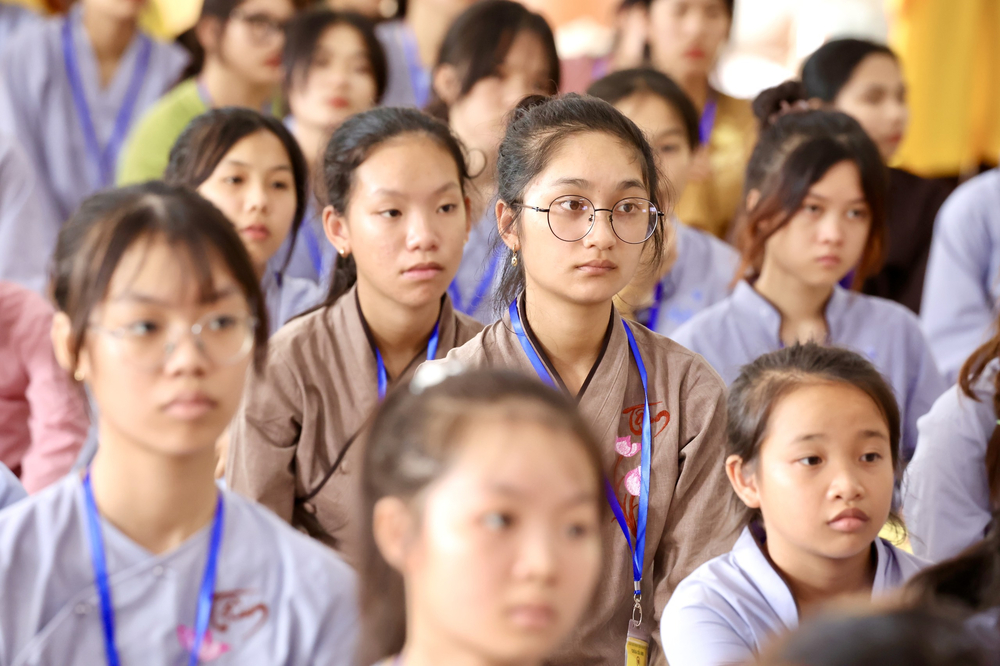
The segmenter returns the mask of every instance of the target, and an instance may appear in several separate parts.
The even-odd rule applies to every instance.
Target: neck
[[[253,83],[239,77],[216,57],[208,56],[199,79],[207,90],[213,106],[217,108],[228,106],[244,107],[259,110],[272,99],[274,91],[273,86]]]
[[[612,306],[611,301],[585,305],[577,304],[553,297],[542,289],[534,289],[526,288],[525,315],[536,338],[571,394],[577,395],[600,354],[606,333]]]
[[[121,58],[133,40],[136,30],[136,21],[132,19],[119,19],[90,9],[82,12],[82,23],[99,66],[102,86],[106,86],[116,70]]]
[[[874,582],[876,566],[871,547],[849,558],[836,559],[805,553],[781,540],[768,535],[765,550],[772,563],[787,582],[798,607],[800,615],[840,595],[866,592],[870,595]]]
[[[430,69],[436,64],[438,52],[450,25],[460,12],[450,11],[443,11],[438,7],[430,7],[425,3],[413,2],[408,6],[405,20],[414,32],[416,42],[421,61],[425,68]],[[460,6],[462,3],[453,3]]]
[[[212,521],[219,492],[213,478],[214,460],[214,444],[210,443],[189,456],[167,456],[151,451],[136,443],[128,441],[103,423],[100,428],[100,446],[92,464],[91,475],[96,504],[101,515],[132,540],[150,552],[158,554],[173,549]]]
[[[305,124],[296,119],[293,133],[307,161],[310,173],[314,173],[317,165],[321,162],[322,155],[332,132],[328,129]]]
[[[414,358],[424,350],[427,345],[433,329],[439,318],[441,307],[439,299],[432,299],[425,304],[415,307],[408,307],[384,297],[359,278],[357,294],[361,309],[390,377],[397,377],[407,368]]]
[[[710,89],[707,77],[700,74],[694,74],[683,78],[680,82],[682,87],[699,111],[703,110],[708,100]]]
[[[821,341],[825,338],[827,331],[825,308],[833,292],[834,287],[826,285],[809,285],[777,268],[769,265],[767,261],[753,287],[756,291],[775,306],[782,316],[781,337],[785,344],[792,344],[812,339]]]

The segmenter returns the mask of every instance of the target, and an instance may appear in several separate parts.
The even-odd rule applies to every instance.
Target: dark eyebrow
[[[559,504],[563,507],[569,507],[596,501],[596,494],[593,492],[581,491]],[[488,488],[491,492],[501,495],[517,498],[522,498],[525,494],[516,488],[506,484],[500,483],[491,483]]]
[[[232,165],[250,169],[250,168],[254,168],[250,164],[237,160],[229,158],[223,160],[228,164]],[[267,171],[276,171],[281,170],[288,171],[292,171],[292,167],[289,165],[280,165],[278,166],[270,167]]]
[[[566,185],[583,189],[593,186],[587,179],[566,177],[567,178],[560,178],[551,184],[555,186],[562,185]],[[626,179],[618,183],[616,191],[638,188],[645,190],[645,185],[640,181],[633,179]]]
[[[400,191],[387,188],[379,188],[372,193],[373,196],[406,196],[406,194]],[[440,195],[452,189],[461,189],[457,182],[452,181],[443,185],[430,194],[435,195]]]
[[[807,192],[806,198],[811,198],[818,199],[822,201],[827,202],[831,201],[831,199],[815,193]],[[867,205],[868,202],[866,198],[862,197],[857,198],[846,202],[849,204],[863,203]]]
[[[146,304],[164,307],[170,307],[175,304],[153,296],[129,290],[114,299],[115,302],[130,301]],[[214,303],[229,297],[241,293],[240,287],[236,285],[231,285],[221,290],[210,292],[204,295],[199,301],[204,304]]]

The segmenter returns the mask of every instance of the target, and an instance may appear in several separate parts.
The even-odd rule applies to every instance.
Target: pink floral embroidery
[[[626,491],[631,495],[637,497],[640,495],[641,485],[641,468],[635,468],[626,474],[624,478],[624,483]]]
[[[633,457],[641,451],[641,442],[633,442],[630,436],[616,438],[615,449],[617,453],[626,458]]]
[[[199,651],[199,661],[205,662],[215,660],[231,650],[231,648],[228,644],[221,642],[215,642],[212,635],[210,628],[206,633]],[[186,626],[180,625],[177,629],[178,638],[185,651],[190,652],[194,645],[195,635],[194,629]]]

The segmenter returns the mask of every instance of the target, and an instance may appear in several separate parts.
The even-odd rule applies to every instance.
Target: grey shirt
[[[357,628],[356,583],[352,570],[328,549],[295,531],[266,509],[224,490],[225,515],[211,623],[200,654],[203,663],[252,665],[352,665]],[[4,590],[0,611],[0,665],[57,664],[65,666],[106,663],[101,614],[90,553],[82,484],[79,475],[73,475],[0,514],[0,589]],[[164,666],[185,663],[209,541],[210,524],[172,551],[154,556],[102,519],[101,523],[115,614],[116,640],[122,663]]]

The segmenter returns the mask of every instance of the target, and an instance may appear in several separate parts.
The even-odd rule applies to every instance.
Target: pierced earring
[[[73,375],[74,379],[78,382],[83,382],[85,378],[84,372],[80,369],[76,369]]]
[[[515,268],[518,264],[518,258],[516,252],[512,254],[511,261],[511,266]]]

